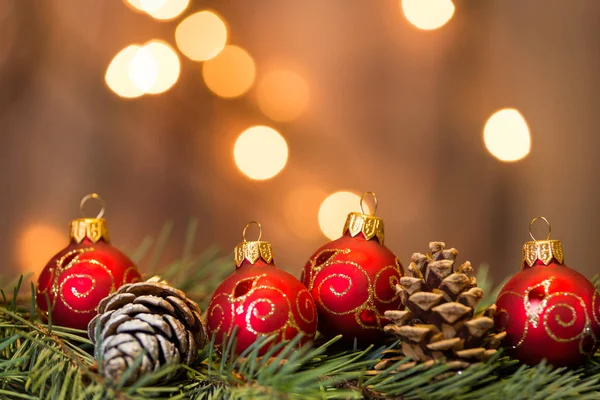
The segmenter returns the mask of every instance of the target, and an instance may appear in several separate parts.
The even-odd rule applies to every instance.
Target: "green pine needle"
[[[398,348],[399,343],[393,340],[375,347],[353,350],[340,344],[338,338],[299,347],[301,336],[273,345],[274,336],[263,336],[237,357],[235,333],[222,344],[215,336],[200,352],[193,366],[179,365],[164,366],[154,373],[145,375],[129,386],[124,385],[141,361],[141,354],[117,382],[111,382],[102,376],[101,354],[93,354],[94,348],[85,331],[53,325],[51,312],[46,322],[36,320],[35,286],[31,283],[31,298],[19,297],[20,288],[31,278],[22,276],[0,289],[3,301],[0,311],[0,398],[29,399],[133,400],[138,399],[317,399],[455,399],[459,400],[530,399],[600,399],[600,356],[595,357],[585,366],[575,369],[555,368],[545,363],[532,367],[525,366],[499,353],[487,361],[456,372],[443,363],[426,368],[422,364],[399,371],[410,359],[404,358],[382,371],[372,372],[386,350]],[[149,260],[140,270],[159,274],[172,285],[183,290],[204,309],[217,285],[233,270],[232,256],[219,253],[213,246],[195,256],[194,246],[198,223],[192,220],[187,230],[182,259],[160,269],[158,264],[174,225],[167,223],[156,241],[147,238],[132,254],[134,261]],[[493,287],[486,266],[478,269],[477,281],[487,295],[481,303],[484,307],[493,303],[501,285]],[[165,384],[161,378],[176,376]],[[263,357],[259,356],[261,349],[267,349]],[[600,277],[595,277],[594,284],[600,284]]]

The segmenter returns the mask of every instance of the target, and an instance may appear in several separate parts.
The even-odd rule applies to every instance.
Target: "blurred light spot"
[[[177,27],[175,33],[175,37],[178,48],[189,58],[196,61],[205,61],[215,57],[223,50],[227,40],[227,29],[224,22],[215,13],[208,11],[202,11],[191,15],[184,19]]]
[[[169,20],[177,17],[189,6],[190,0],[125,0],[127,5],[128,5],[136,11],[146,13],[152,17],[159,20]]]
[[[286,141],[278,132],[271,128],[266,126],[254,126],[244,131],[237,139],[234,146],[234,159],[239,169],[250,178],[256,180],[264,180],[272,178],[280,172],[284,167],[287,161],[288,155],[288,149]]]
[[[169,20],[173,19],[177,17],[189,6],[190,0],[162,0],[162,4],[162,5],[149,8],[145,8],[145,11],[151,16],[156,19],[161,20]],[[161,0],[152,0],[155,2],[160,2]]]
[[[128,71],[128,75],[131,81],[138,89],[144,93],[146,93],[154,86],[157,81],[158,73],[158,64],[152,53],[144,46],[144,47],[139,48],[129,64]]]
[[[323,201],[319,209],[318,216],[319,225],[323,234],[332,240],[339,238],[342,234],[342,232],[347,216],[351,212],[360,212],[360,196],[354,193],[345,191],[341,191],[332,194]]]
[[[61,250],[68,244],[68,237],[67,232],[60,231],[54,227],[48,225],[38,224],[31,224],[25,228],[19,237],[18,242],[18,262],[22,272],[32,272],[39,273],[52,257]]]
[[[130,78],[130,65],[133,59],[137,54],[140,48],[138,45],[131,45],[120,51],[113,59],[106,70],[105,79],[106,83],[110,89],[120,97],[129,98],[133,98],[141,96],[144,92],[137,87]]]
[[[283,206],[284,214],[287,224],[291,229],[295,235],[302,239],[310,240],[320,236],[319,224],[313,216],[318,212],[322,199],[326,197],[326,193],[323,189],[313,186],[302,186],[294,188],[286,195]]]
[[[441,27],[447,23],[452,17],[455,10],[455,6],[451,0],[401,0],[401,6],[405,16],[409,22],[418,28],[424,30],[433,30]]]
[[[529,154],[531,147],[531,138],[528,126],[523,116],[515,109],[502,109],[491,116],[486,123],[484,129],[484,141],[485,145],[491,154],[502,161],[509,162],[517,161],[523,158]]]
[[[204,80],[208,88],[217,95],[226,98],[231,98],[239,96],[246,92],[253,84],[255,77],[255,64],[248,52],[238,46],[228,45],[215,57],[205,62],[203,66],[202,72]]]
[[[143,47],[151,56],[153,58],[157,68],[157,75],[154,83],[146,92],[150,94],[156,94],[165,92],[173,86],[178,80],[180,73],[180,61],[176,52],[171,46],[164,42],[158,40],[154,40],[149,42]]]
[[[168,3],[168,0],[139,0],[139,4],[142,10],[148,12],[156,10],[161,8],[165,6],[166,3]]]
[[[125,3],[135,10],[140,11],[145,11],[143,6],[142,4],[142,0],[125,0]]]
[[[309,100],[309,89],[304,79],[299,75],[292,71],[282,69],[271,71],[262,78],[257,87],[257,98],[259,107],[266,116],[275,121],[290,121],[296,119],[306,110]]]

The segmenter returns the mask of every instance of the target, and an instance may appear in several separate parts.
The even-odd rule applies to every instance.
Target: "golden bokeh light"
[[[185,56],[195,61],[205,61],[213,58],[219,54],[225,46],[227,39],[227,29],[225,23],[215,13],[208,11],[202,11],[191,15],[184,19],[177,27],[175,33],[176,42],[178,47]]]
[[[237,97],[248,91],[254,82],[256,68],[253,60],[247,51],[237,46],[231,45],[227,45],[217,56],[205,62],[202,69],[203,78],[208,88],[214,93],[219,96],[227,98]]]
[[[18,248],[17,260],[22,273],[31,272],[39,273],[53,256],[68,244],[68,234],[54,227],[43,224],[32,224],[25,227],[18,239]]]
[[[400,0],[402,10],[407,20],[416,27],[423,30],[433,30],[441,27],[447,23],[452,17],[456,8],[451,0]]]
[[[524,118],[518,110],[509,108],[496,111],[487,121],[484,128],[484,143],[489,152],[495,157],[504,162],[512,162],[517,161],[525,157],[529,154],[531,147],[531,135],[527,124]]]
[[[275,176],[285,167],[288,157],[288,147],[286,142],[279,132],[267,126],[253,126],[242,132],[234,144],[234,156],[235,162],[240,171],[253,180],[264,180],[269,179]]]
[[[344,226],[347,216],[351,212],[356,212],[360,211],[360,196],[354,193],[346,191],[339,191],[328,196],[322,203],[319,209],[318,216],[319,227],[325,236],[332,240],[339,238],[342,234],[342,230]]]
[[[154,86],[157,81],[158,75],[158,63],[149,49],[145,45],[144,47],[139,48],[129,64],[128,69],[128,74],[129,78],[134,85],[137,88],[144,93],[146,93]]]
[[[152,17],[159,20],[170,20],[179,16],[189,6],[190,0],[125,0],[127,4],[137,11],[146,13]]]
[[[138,45],[130,45],[118,53],[112,60],[107,69],[105,76],[105,82],[110,89],[119,96],[125,98],[132,98],[139,97],[145,93],[135,85],[130,78],[130,65],[132,61],[137,54],[141,47]]]
[[[181,68],[179,58],[176,52],[171,46],[164,42],[158,40],[154,40],[149,42],[143,47],[151,56],[153,58],[157,68],[157,72],[156,77],[152,86],[146,90],[147,93],[152,94],[157,94],[162,93],[170,89],[177,81],[179,77]]]
[[[139,5],[142,10],[147,12],[159,9],[165,6],[165,4],[169,2],[169,0],[139,0]]]
[[[293,71],[282,69],[278,69],[267,73],[260,81],[257,86],[257,98],[259,107],[266,116],[275,121],[291,121],[297,119],[307,108],[309,101],[309,89],[305,80],[299,75]]]
[[[125,0],[126,4],[130,6],[135,10],[143,12],[145,11],[141,0]],[[163,1],[165,0],[161,0]]]
[[[145,8],[145,11],[151,16],[156,19],[161,20],[169,20],[173,19],[177,17],[183,13],[189,5],[190,0],[163,0],[163,5],[157,6],[150,8]],[[159,0],[152,0],[157,2],[161,0]]]

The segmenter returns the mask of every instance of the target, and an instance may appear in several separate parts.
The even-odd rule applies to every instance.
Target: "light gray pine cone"
[[[127,368],[134,363],[137,357],[145,350],[141,364],[128,379],[126,383],[131,384],[145,374],[155,371],[164,365],[182,363],[191,364],[206,341],[206,332],[200,316],[201,312],[197,304],[186,297],[185,293],[155,280],[123,285],[114,293],[103,299],[98,306],[98,315],[88,324],[88,334],[93,343],[102,347],[96,351],[102,354],[102,373],[108,378],[118,381]],[[94,334],[99,323],[99,338]]]

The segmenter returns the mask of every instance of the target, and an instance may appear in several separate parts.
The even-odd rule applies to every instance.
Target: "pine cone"
[[[387,311],[384,315],[394,323],[383,328],[386,332],[396,335],[402,340],[402,352],[416,361],[432,363],[444,357],[454,368],[464,368],[473,362],[486,360],[494,354],[502,338],[505,333],[493,334],[494,323],[492,318],[495,310],[493,306],[486,310],[482,315],[474,316],[474,310],[485,293],[477,286],[476,279],[468,275],[474,270],[468,261],[457,267],[454,263],[459,252],[453,248],[446,250],[444,242],[431,242],[429,254],[414,253],[407,269],[407,276],[402,277],[396,289],[405,307],[403,311]],[[383,361],[376,369],[384,368],[399,357]]]
[[[102,355],[103,374],[110,379],[119,380],[121,376],[143,351],[145,351],[140,366],[129,378],[126,383],[131,384],[144,374],[155,371],[164,365],[181,363],[190,364],[195,360],[198,350],[204,346],[206,339],[205,328],[200,317],[200,307],[186,297],[185,293],[157,280],[124,285],[99,303],[98,314],[88,325],[88,335],[94,344],[101,343],[100,351]],[[97,323],[99,327],[99,337],[95,336]]]

